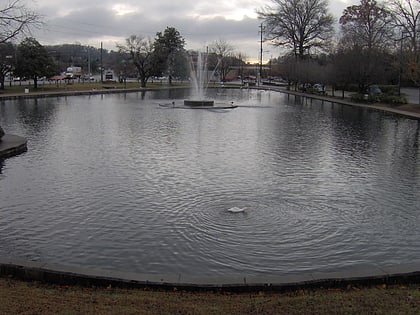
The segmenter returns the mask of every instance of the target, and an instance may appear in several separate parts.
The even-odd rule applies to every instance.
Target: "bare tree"
[[[323,50],[328,48],[334,33],[334,18],[328,11],[328,0],[272,0],[273,6],[267,6],[259,12],[259,16],[265,23],[265,33],[266,39],[271,40],[275,46],[284,46],[291,49],[293,53],[296,57],[302,58],[309,53],[312,48],[315,48]]]
[[[388,47],[387,46],[394,41],[392,22],[393,17],[391,12],[382,5],[378,4],[376,0],[361,0],[359,5],[353,5],[346,8],[340,18],[339,23],[340,21],[343,36],[350,45],[357,45],[368,49]]]
[[[40,16],[26,7],[23,0],[14,0],[12,1],[8,1],[0,6],[0,43],[3,43],[18,36],[19,34],[24,33],[24,34],[29,32],[31,27],[38,27],[41,23]]]
[[[389,0],[390,11],[393,13],[395,26],[399,27],[407,36],[409,36],[412,42],[412,46],[416,46],[415,44],[418,39],[418,29],[420,25],[420,0]]]
[[[140,79],[142,87],[146,87],[146,84],[153,72],[154,66],[154,46],[152,41],[141,36],[132,35],[126,39],[125,45],[117,45],[117,47],[121,53],[128,54],[131,61],[136,68],[138,72]]]
[[[340,66],[341,72],[344,73],[349,72],[356,76],[353,80],[358,83],[360,93],[364,93],[368,86],[384,77],[381,73],[386,63],[389,50],[394,44],[394,38],[393,17],[390,11],[382,5],[378,4],[375,0],[361,0],[359,5],[353,5],[346,8],[343,13],[339,21],[341,25],[342,36],[339,46],[343,58],[346,57],[347,63]],[[353,69],[344,70],[346,67],[349,67]]]
[[[393,0],[389,1],[390,9],[393,13],[395,26],[401,30],[401,35],[400,42],[402,55],[403,40],[408,39],[407,70],[406,72],[409,78],[416,84],[420,86],[420,56],[418,47],[419,45],[419,35],[418,35],[420,24],[420,0]]]
[[[220,39],[213,42],[210,46],[210,52],[216,56],[216,60],[214,60],[212,66],[217,68],[217,70],[220,74],[220,78],[222,82],[224,82],[229,71],[234,62],[234,53],[233,55],[234,50],[233,46],[228,42],[224,40]]]

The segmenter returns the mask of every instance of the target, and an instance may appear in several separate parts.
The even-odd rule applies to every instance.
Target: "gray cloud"
[[[258,45],[258,27],[260,23],[255,12],[264,6],[271,4],[271,0],[223,0],[203,1],[179,0],[175,1],[161,0],[148,1],[140,0],[133,1],[89,0],[58,1],[44,0],[37,0],[35,10],[45,17],[45,27],[33,35],[43,44],[58,44],[79,42],[99,47],[100,42],[104,42],[104,47],[108,49],[115,49],[116,42],[123,42],[125,38],[132,34],[154,37],[158,31],[162,31],[168,26],[176,27],[186,41],[188,49],[200,49],[219,39],[224,39],[233,45],[236,50],[246,54],[250,58],[257,59],[259,50]],[[331,2],[331,12],[338,16],[346,6],[358,2],[341,0]],[[274,48],[270,48],[274,56]]]

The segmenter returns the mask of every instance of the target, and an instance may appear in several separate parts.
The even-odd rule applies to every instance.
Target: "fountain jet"
[[[209,81],[209,74],[207,66],[207,54],[202,56],[201,52],[198,52],[197,61],[195,65],[191,57],[191,69],[192,91],[192,98],[184,101],[184,105],[189,106],[214,106],[214,100],[210,100],[205,98],[205,94],[208,86]],[[210,75],[213,76],[214,70]]]

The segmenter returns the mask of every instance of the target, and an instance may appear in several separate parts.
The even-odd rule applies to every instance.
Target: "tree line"
[[[26,37],[17,46],[10,41],[23,34],[29,34],[30,29],[41,26],[42,22],[39,16],[25,7],[22,0],[13,0],[0,9],[0,71],[0,89],[4,89],[6,76],[22,77],[32,79],[36,89],[40,78],[49,77],[65,72],[66,68],[70,66],[82,67],[88,77],[92,73],[100,73],[107,69],[113,69],[122,81],[128,76],[138,78],[144,88],[151,77],[167,76],[171,85],[174,77],[185,79],[189,77],[188,53],[194,55],[194,53],[185,51],[185,40],[174,27],[167,27],[163,32],[157,32],[154,39],[144,37],[140,35],[131,35],[121,44],[116,45],[117,51],[110,51],[77,44],[69,44],[50,46],[42,46],[34,37]],[[214,68],[216,64],[222,81],[226,77],[230,66],[241,62],[233,55],[233,49],[226,41],[218,40],[211,45],[208,59],[210,66]]]
[[[335,29],[336,21],[328,9],[328,0],[271,0],[272,4],[267,6],[259,11],[260,18],[264,21],[266,40],[284,50],[285,55],[273,61],[281,66],[281,72],[288,81],[296,86],[300,83],[307,82],[311,83],[317,82],[347,89],[351,86],[355,86],[358,92],[362,94],[373,84],[393,84],[400,87],[402,81],[416,86],[420,85],[419,37],[420,0],[390,0],[385,3],[373,0],[361,0],[359,4],[348,6],[343,12],[338,21],[339,29]]]
[[[150,78],[166,76],[171,84],[174,77],[185,80],[190,77],[190,69],[189,60],[194,59],[198,52],[185,50],[185,41],[179,32],[173,27],[168,27],[162,32],[157,32],[154,39],[144,37],[140,35],[130,35],[124,43],[118,44],[115,51],[77,44],[70,44],[43,46],[34,38],[28,37],[17,45],[7,42],[0,43],[0,88],[4,90],[6,76],[11,75],[18,77],[31,78],[34,82],[34,88],[37,88],[37,83],[40,78],[53,76],[65,72],[67,67],[72,66],[82,67],[87,77],[92,73],[99,73],[107,69],[112,69],[117,75],[119,80],[123,80],[128,77],[133,78],[138,78],[142,87],[145,87]],[[239,66],[242,61],[234,54],[233,47],[227,42],[223,40],[217,40],[209,46],[208,59],[209,67],[215,69],[217,64],[218,74],[222,81],[225,79],[231,66]]]
[[[282,77],[295,87],[307,83],[320,83],[343,89],[355,88],[361,95],[373,84],[390,84],[400,87],[402,82],[420,86],[419,19],[420,0],[389,0],[385,3],[374,0],[360,0],[359,4],[348,6],[343,12],[338,21],[339,29],[336,29],[336,21],[330,12],[328,0],[271,0],[271,4],[259,10],[259,18],[263,21],[265,40],[282,49],[283,55],[270,60],[270,65],[276,65]],[[0,84],[3,89],[5,76],[12,71],[15,75],[33,78],[36,87],[37,79],[44,76],[48,77],[64,71],[67,66],[79,66],[96,73],[110,67],[122,77],[139,77],[142,86],[146,86],[151,77],[167,76],[170,84],[175,77],[189,78],[188,54],[193,57],[195,53],[185,51],[185,40],[174,27],[168,27],[153,38],[147,38],[141,35],[130,35],[112,51],[103,50],[78,44],[50,46],[42,46],[33,37],[27,37],[18,45],[13,45],[10,40],[34,27],[42,25],[39,16],[25,7],[20,0],[14,0],[0,10]],[[211,68],[217,67],[221,80],[224,80],[232,67],[241,68],[245,63],[242,57],[234,52],[232,47],[227,41],[219,40],[210,45],[208,53],[208,61]]]
[[[116,45],[117,51],[109,51],[79,44],[69,44],[49,46],[43,46],[33,37],[26,37],[17,46],[10,41],[21,35],[29,35],[31,28],[36,28],[42,26],[41,17],[26,7],[22,0],[15,0],[0,7],[0,88],[4,90],[6,76],[22,77],[32,79],[36,89],[40,78],[49,77],[62,73],[70,66],[82,67],[88,77],[92,73],[100,73],[107,69],[111,69],[118,74],[120,80],[124,80],[127,76],[138,78],[144,88],[151,77],[167,76],[171,85],[174,77],[185,79],[189,77],[188,54],[195,54],[185,50],[185,40],[174,27],[168,27],[162,32],[157,32],[154,39],[146,38],[140,35],[131,35],[121,44]],[[226,42],[222,40],[217,40],[210,47],[209,62],[214,68],[217,63],[221,80],[225,78],[231,65],[240,62],[233,54],[233,48]]]

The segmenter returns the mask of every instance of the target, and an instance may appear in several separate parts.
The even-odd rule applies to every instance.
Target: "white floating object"
[[[244,212],[245,210],[245,208],[240,208],[235,206],[235,207],[230,208],[227,210],[228,212],[237,213]]]

